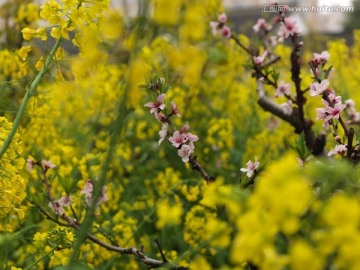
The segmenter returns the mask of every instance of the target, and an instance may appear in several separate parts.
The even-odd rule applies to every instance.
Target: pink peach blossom
[[[220,30],[220,34],[224,37],[229,39],[232,35],[231,29],[228,26],[224,25]]]
[[[180,131],[175,131],[173,134],[173,136],[169,138],[169,141],[174,145],[172,146],[178,147],[182,144],[186,142],[187,140],[187,138],[185,134],[183,133],[178,132]]]
[[[260,29],[264,26],[266,22],[265,19],[261,18],[259,19],[258,19],[257,23],[252,27],[255,32],[259,32]]]
[[[293,101],[289,100],[286,102],[281,104],[281,108],[282,107],[285,114],[291,115],[293,110],[292,103],[292,102]]]
[[[31,159],[27,159],[27,166],[29,171],[33,171],[32,170],[34,167],[36,163],[35,161]]]
[[[178,155],[181,157],[183,162],[188,162],[189,160],[189,158],[192,152],[193,152],[190,146],[185,144],[183,145],[182,145],[181,149],[178,150]]]
[[[60,216],[63,215],[64,211],[64,209],[63,208],[70,205],[72,202],[72,200],[70,196],[65,196],[53,202],[49,202],[49,206],[53,211],[56,215]]]
[[[218,20],[219,22],[224,24],[225,22],[226,24],[227,19],[227,15],[224,13],[223,13],[218,16]]]
[[[214,36],[218,34],[219,30],[219,22],[217,22],[211,21],[209,24],[212,30],[212,33]]]
[[[47,160],[43,160],[42,163],[44,169],[46,170],[51,169],[56,167],[56,165],[52,163],[53,162]]]
[[[166,137],[168,132],[168,126],[167,124],[163,124],[162,126],[162,130],[160,131],[159,132],[160,138],[158,142],[159,146]]]
[[[258,168],[260,164],[255,158],[255,162],[252,162],[250,159],[246,164],[247,168],[243,168],[239,169],[243,172],[246,172],[247,173],[247,177],[250,178],[253,176],[257,168]]]
[[[333,118],[338,119],[339,119],[340,115],[340,112],[346,108],[346,106],[345,104],[337,103],[333,106],[335,107],[327,106],[325,109],[325,111],[328,115],[325,117],[325,121],[328,121]]]
[[[144,105],[146,107],[147,107],[151,108],[150,113],[154,113],[158,111],[159,110],[163,110],[165,107],[164,101],[165,99],[165,94],[162,94],[158,96],[156,101],[154,102],[149,102]]]
[[[311,61],[314,65],[318,65],[321,64],[325,65],[328,60],[330,56],[331,55],[327,52],[329,51],[324,51],[319,54],[320,53],[314,53],[313,56],[314,56],[312,60]]]
[[[254,55],[253,60],[255,64],[255,65],[259,65],[262,64],[266,57],[268,53],[266,50],[265,50],[263,54],[259,56],[255,56]]]
[[[171,114],[174,115],[178,116],[179,117],[181,116],[179,111],[174,101],[171,101],[171,106],[172,110]]]
[[[344,155],[346,153],[347,149],[347,147],[345,145],[341,144],[340,145],[336,145],[334,149],[330,151],[329,150],[328,156],[331,156],[337,154]]]
[[[327,90],[329,85],[329,81],[326,79],[322,81],[320,82],[322,83],[315,82],[310,85],[310,96],[315,96],[320,95],[325,91]]]
[[[285,95],[289,96],[291,95],[290,90],[291,84],[289,83],[287,84],[283,81],[282,80],[279,84],[278,88],[276,90],[275,97],[280,97]]]
[[[260,30],[261,29],[265,29],[263,30],[268,31],[272,29],[272,26],[268,24],[267,25],[265,19],[261,18],[260,18],[254,26],[253,24],[253,29],[255,32],[259,32]]]

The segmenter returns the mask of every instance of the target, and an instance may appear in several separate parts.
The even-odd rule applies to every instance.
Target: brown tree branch
[[[209,175],[197,160],[197,156],[190,156],[189,159],[189,163],[192,169],[198,171],[203,179],[208,183],[214,182],[215,181],[215,177]]]
[[[315,136],[314,132],[311,129],[311,123],[307,123],[305,120],[305,126],[308,128],[304,128],[303,123],[299,115],[299,110],[295,107],[290,115],[285,113],[281,106],[266,96],[264,85],[259,81],[257,82],[258,104],[263,110],[267,111],[283,120],[293,126],[295,130],[295,133],[299,134],[304,130],[307,146],[312,152],[314,155],[318,155],[322,154],[325,146],[326,138],[325,134],[320,134],[319,136]]]
[[[261,82],[257,82],[258,103],[260,107],[264,110],[269,112],[283,120],[288,123],[294,127],[296,131],[301,130],[301,124],[297,116],[297,110],[293,110],[292,114],[286,114],[281,106],[266,96],[264,86]]]
[[[350,159],[352,155],[353,151],[353,143],[354,133],[354,129],[352,128],[350,128],[347,133],[348,142],[347,147],[347,158]]]
[[[117,246],[111,245],[102,241],[94,236],[90,234],[88,234],[87,238],[91,241],[105,248],[105,249],[119,253],[123,255],[125,254],[130,255],[134,255],[137,260],[143,263],[151,269],[156,268],[163,267],[167,267],[170,269],[189,269],[189,268],[170,263],[164,256],[162,252],[161,251],[163,259],[164,260],[159,260],[150,258],[145,255],[144,254],[142,248],[144,247],[137,248],[133,247],[125,248]]]

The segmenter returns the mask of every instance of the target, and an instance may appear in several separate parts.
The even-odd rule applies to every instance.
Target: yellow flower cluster
[[[27,59],[28,54],[31,50],[31,46],[24,46],[14,52],[6,49],[4,50],[0,50],[0,60],[2,64],[0,70],[0,79],[2,80],[17,79],[22,78],[31,73]]]
[[[37,22],[39,18],[39,14],[38,12],[39,6],[36,4],[31,2],[26,4],[20,5],[19,10],[18,8],[16,19],[15,18],[16,23],[20,24],[24,22],[28,24]]]
[[[201,243],[209,238],[208,232],[206,231],[207,225],[209,220],[212,220],[216,218],[216,214],[199,205],[194,205],[186,215],[185,220],[185,228],[183,237],[185,242],[189,244],[192,248],[198,247]],[[214,227],[211,228],[215,229]]]
[[[25,214],[24,209],[20,204],[24,199],[26,195],[25,190],[27,184],[21,173],[22,168],[24,167],[25,161],[22,156],[23,148],[19,133],[17,133],[13,141],[7,150],[0,162],[0,199],[1,203],[0,212],[0,231],[12,231],[17,226],[19,219],[23,219]],[[0,145],[3,145],[5,139],[6,139],[12,124],[8,122],[6,118],[0,116]]]

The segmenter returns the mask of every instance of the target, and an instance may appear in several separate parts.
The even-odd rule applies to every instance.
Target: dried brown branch
[[[195,156],[190,156],[189,159],[189,163],[192,169],[198,171],[203,179],[208,183],[214,182],[215,181],[215,177],[209,175],[197,160],[197,157]]]

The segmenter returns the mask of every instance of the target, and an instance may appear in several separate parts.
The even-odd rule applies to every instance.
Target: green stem
[[[30,265],[23,269],[23,270],[27,270],[31,268],[37,264],[41,261],[43,260],[51,254],[52,252],[58,248],[58,246],[56,246],[53,248],[46,254],[34,262]]]
[[[88,234],[92,226],[93,220],[94,220],[97,202],[101,194],[102,188],[106,183],[107,179],[107,175],[110,168],[111,161],[113,154],[115,148],[117,143],[118,137],[122,130],[123,126],[123,122],[125,118],[126,114],[126,104],[127,86],[125,86],[123,96],[123,100],[120,100],[117,110],[117,115],[115,120],[113,123],[109,133],[110,137],[110,144],[108,149],[106,155],[98,181],[93,182],[94,186],[94,190],[92,196],[92,201],[89,209],[85,217],[83,222],[80,226],[77,231],[77,240],[73,247],[73,251],[70,257],[68,267],[64,268],[69,270],[73,268],[76,262],[82,243],[88,238]]]
[[[32,97],[36,91],[37,87],[39,84],[45,73],[47,72],[51,62],[52,61],[55,54],[61,43],[61,38],[56,41],[56,42],[45,61],[44,65],[40,71],[31,83],[30,86],[26,92],[23,100],[16,115],[13,125],[9,133],[0,150],[0,159],[2,158],[11,143],[20,124],[28,103],[30,99],[31,95]]]

